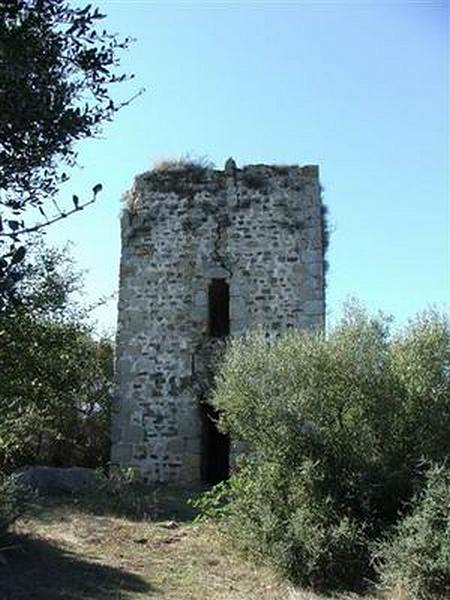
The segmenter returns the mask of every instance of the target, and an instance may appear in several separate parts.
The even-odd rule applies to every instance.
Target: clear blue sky
[[[81,268],[88,269],[86,292],[89,300],[117,289],[120,248],[119,217],[122,194],[131,186],[134,175],[150,168],[155,159],[185,154],[206,155],[220,168],[230,155],[239,163],[320,164],[325,203],[329,206],[332,231],[329,259],[327,310],[329,322],[338,316],[344,298],[354,294],[371,309],[391,313],[401,322],[434,302],[441,306],[449,299],[449,98],[448,5],[446,1],[226,1],[180,2],[140,0],[111,0],[95,3],[107,16],[105,27],[138,40],[123,57],[123,68],[136,74],[136,80],[117,89],[118,96],[131,95],[142,86],[147,93],[117,115],[115,122],[106,127],[101,140],[86,141],[79,145],[81,169],[76,169],[62,195],[87,195],[94,184],[101,181],[105,189],[98,204],[49,230],[47,240],[55,244],[71,238],[75,244],[74,255]],[[114,301],[96,313],[101,327],[113,328],[117,315]]]

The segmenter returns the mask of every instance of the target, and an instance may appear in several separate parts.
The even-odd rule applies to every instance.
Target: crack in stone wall
[[[223,243],[223,236],[226,229],[230,224],[229,219],[227,215],[223,216],[220,216],[217,218],[215,235],[213,242],[213,256],[218,265],[220,265],[228,274],[231,279],[232,276],[232,270],[224,256],[221,253],[221,246]]]

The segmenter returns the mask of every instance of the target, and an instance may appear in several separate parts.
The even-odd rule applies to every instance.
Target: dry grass
[[[160,158],[154,161],[153,166],[153,170],[162,172],[182,170],[191,168],[204,169],[209,169],[214,168],[214,163],[206,156],[195,156],[188,154],[186,154],[177,158]]]
[[[4,561],[0,566],[0,600],[140,600],[158,598],[169,600],[326,600],[325,597],[294,589],[269,568],[245,560],[229,548],[213,526],[206,524],[194,525],[190,522],[162,521],[133,521],[123,518],[90,514],[80,507],[59,504],[43,510],[38,514],[18,523],[12,536],[5,544],[9,549],[3,552]]]

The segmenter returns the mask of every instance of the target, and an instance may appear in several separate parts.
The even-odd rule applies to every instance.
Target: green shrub
[[[68,250],[59,251],[43,247],[29,263],[23,262],[24,275],[17,290],[17,301],[0,314],[0,471],[11,471],[24,464],[46,464],[56,466],[76,465],[90,467],[105,465],[109,458],[109,439],[113,368],[113,346],[108,339],[95,339],[86,309],[77,305],[77,296],[83,281],[74,269]]]
[[[110,468],[107,477],[101,468],[97,470],[96,486],[91,486],[81,493],[66,495],[58,500],[74,505],[80,510],[99,515],[111,515],[136,520],[153,519],[158,513],[159,488],[151,487],[143,482],[139,477],[138,471],[132,468],[122,469],[115,466]]]
[[[260,558],[268,558],[298,583],[319,588],[328,588],[333,581],[333,588],[359,587],[361,573],[368,573],[368,542],[364,529],[356,520],[341,514],[331,497],[323,495],[319,489],[323,482],[318,465],[306,461],[296,473],[290,472],[289,464],[285,467],[270,462],[258,463],[251,460],[241,465],[240,471],[225,484],[221,483],[195,504],[207,516],[221,519],[226,531],[238,545]]]
[[[343,319],[327,336],[318,332],[291,332],[272,340],[261,332],[231,342],[217,375],[216,388],[211,401],[220,414],[220,426],[234,437],[247,443],[250,449],[248,464],[233,476],[229,485],[229,506],[222,510],[235,540],[243,547],[270,557],[293,578],[320,587],[353,586],[372,575],[370,545],[396,522],[403,506],[424,483],[423,460],[443,460],[450,452],[450,326],[446,316],[432,313],[418,317],[403,332],[392,334],[390,320],[382,317],[372,318],[359,308],[348,308]]]
[[[7,530],[17,519],[25,514],[32,506],[35,498],[34,494],[25,490],[19,485],[15,483],[13,479],[9,478],[0,478],[0,541]]]
[[[404,598],[415,600],[445,599],[450,597],[450,468],[442,466],[436,466],[428,472],[425,488],[415,497],[409,512],[396,525],[392,534],[376,549],[376,560],[383,588],[389,592],[402,593]]]
[[[151,488],[140,480],[137,472],[133,468],[123,469],[116,467],[110,469],[108,478],[103,480],[98,490],[98,496],[103,498],[103,506],[106,511],[115,514],[138,520],[151,518],[155,514],[156,508],[157,493],[155,488]]]

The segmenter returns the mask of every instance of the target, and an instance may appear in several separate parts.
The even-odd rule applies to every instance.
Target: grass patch
[[[190,519],[192,509],[185,501],[192,492],[172,488],[158,491],[159,496],[148,492],[157,501],[153,504],[154,514],[150,520],[117,516],[115,507],[99,497],[46,501],[30,516],[19,520],[10,535],[2,540],[4,550],[0,552],[0,598],[19,600],[140,600],[158,598],[174,600],[325,600],[326,597],[295,589],[270,568],[244,559],[227,544],[214,525],[207,523],[193,524]]]

